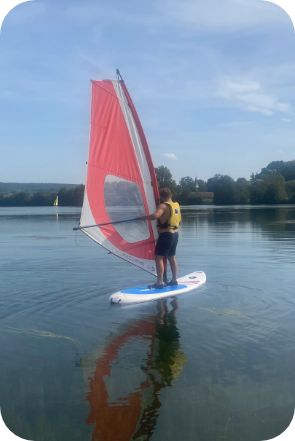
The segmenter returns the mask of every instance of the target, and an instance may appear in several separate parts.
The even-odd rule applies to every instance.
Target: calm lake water
[[[0,215],[0,404],[3,418],[9,429],[22,438],[38,441],[181,441],[259,441],[273,438],[285,430],[293,417],[295,402],[295,289],[295,206],[257,207],[200,207],[183,207],[183,221],[178,249],[179,276],[201,269],[208,275],[206,285],[173,301],[130,306],[112,306],[107,302],[110,295],[120,289],[155,281],[152,276],[111,255],[80,232],[74,233],[71,228],[78,225],[80,210],[75,208],[0,208]]]

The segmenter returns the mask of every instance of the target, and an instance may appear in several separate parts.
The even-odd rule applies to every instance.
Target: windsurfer
[[[163,282],[164,268],[164,258],[166,257],[170,263],[172,274],[172,280],[165,285],[168,286],[174,286],[178,285],[177,278],[177,273],[178,269],[177,262],[175,257],[178,240],[178,227],[181,223],[181,214],[179,204],[172,201],[172,194],[169,188],[164,188],[159,191],[162,202],[156,209],[155,213],[147,215],[140,216],[140,219],[145,220],[157,220],[158,222],[159,237],[157,241],[155,252],[155,259],[157,271],[157,283],[148,286],[149,288],[162,289],[164,286]]]

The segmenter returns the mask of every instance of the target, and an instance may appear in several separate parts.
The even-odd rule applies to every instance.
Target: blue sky
[[[295,41],[293,24],[287,13],[275,4],[258,0],[122,0],[72,1],[64,0],[34,0],[15,7],[4,19],[0,36],[0,182],[44,182],[77,183],[85,182],[89,135],[90,101],[90,79],[114,78],[116,67],[120,69],[138,112],[146,134],[155,166],[164,165],[169,167],[176,181],[186,175],[206,180],[217,173],[249,178],[252,172],[257,172],[273,160],[295,160]]]

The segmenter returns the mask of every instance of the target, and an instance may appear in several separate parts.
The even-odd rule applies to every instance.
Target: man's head
[[[159,193],[162,200],[165,201],[166,199],[166,201],[172,198],[172,194],[169,188],[164,188],[160,189]]]

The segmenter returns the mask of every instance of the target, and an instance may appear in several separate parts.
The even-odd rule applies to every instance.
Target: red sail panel
[[[92,99],[90,144],[86,188],[80,226],[84,226],[118,221],[136,218],[140,215],[154,212],[159,195],[152,161],[142,127],[135,109],[125,85],[116,80],[92,81]],[[137,221],[130,223],[126,223],[82,229],[86,234],[116,255],[150,272],[155,275],[154,253],[157,231],[155,222]]]

